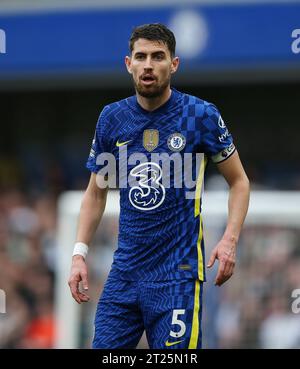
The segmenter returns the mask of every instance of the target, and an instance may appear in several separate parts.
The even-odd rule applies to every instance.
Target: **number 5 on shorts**
[[[179,325],[180,327],[180,328],[179,332],[174,332],[172,329],[170,332],[170,336],[176,338],[182,337],[185,333],[186,331],[186,327],[185,322],[179,319],[178,316],[181,315],[185,314],[185,309],[175,309],[173,310],[172,323],[170,324],[175,325]]]

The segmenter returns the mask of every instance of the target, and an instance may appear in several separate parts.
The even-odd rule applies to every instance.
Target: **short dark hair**
[[[141,38],[146,39],[152,41],[157,41],[162,42],[167,45],[171,55],[171,57],[175,57],[176,40],[173,32],[164,25],[160,23],[153,23],[151,24],[146,24],[136,27],[133,31],[130,38],[129,44],[130,52],[132,53],[134,46],[135,41]]]

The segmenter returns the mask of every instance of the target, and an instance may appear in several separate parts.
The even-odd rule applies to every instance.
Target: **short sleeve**
[[[88,159],[86,165],[87,169],[88,169],[92,172],[96,173],[101,169],[101,165],[97,165],[97,159],[99,155],[108,151],[107,149],[107,145],[105,145],[105,139],[103,133],[105,130],[106,121],[105,116],[105,107],[100,114],[97,123],[94,136],[92,143],[91,148]]]
[[[214,163],[219,163],[229,158],[235,151],[235,146],[233,142],[233,139],[216,106],[212,104],[209,104],[206,109],[203,118],[201,126],[201,146],[204,153],[208,155]]]

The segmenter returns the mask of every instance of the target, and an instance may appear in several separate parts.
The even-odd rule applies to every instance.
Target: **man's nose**
[[[144,66],[144,69],[153,69],[151,58],[150,56],[146,58]]]

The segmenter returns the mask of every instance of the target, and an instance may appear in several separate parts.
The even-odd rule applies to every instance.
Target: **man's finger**
[[[231,276],[224,276],[219,282],[217,285],[220,286],[224,284],[230,277]]]
[[[225,283],[228,279],[230,279],[233,274],[234,267],[235,263],[232,261],[226,260],[228,261],[224,262],[224,269],[220,272],[220,276],[218,272],[218,275],[216,279],[216,283],[215,284],[220,286]]]
[[[75,290],[71,290],[72,296],[76,302],[80,304],[81,302],[81,300],[80,300],[78,292]]]
[[[226,260],[226,264],[224,273],[229,279],[232,275],[234,270],[235,264],[235,260],[236,259],[230,258]]]
[[[222,260],[221,259],[219,266],[217,275],[215,280],[215,284],[218,285],[221,283],[224,278],[225,262]]]
[[[234,263],[232,264],[231,265],[228,273],[230,277],[234,274],[234,268],[235,264]]]
[[[81,302],[81,301],[77,293],[73,293],[72,291],[72,296],[75,301],[80,304]]]
[[[81,275],[82,281],[82,285],[84,290],[88,290],[88,277],[86,272],[82,272]]]
[[[78,303],[81,303],[80,299],[78,294],[79,294],[78,288],[79,282],[77,281],[73,281],[69,282],[70,289],[73,297]]]
[[[232,261],[229,259],[227,259],[225,263],[224,274],[226,276],[230,275],[233,265]]]
[[[209,261],[207,266],[208,268],[212,267],[216,259],[217,252],[216,248],[212,253]]]
[[[81,302],[86,302],[90,300],[90,297],[87,295],[83,293],[79,292],[78,295]]]

